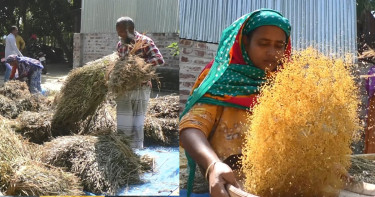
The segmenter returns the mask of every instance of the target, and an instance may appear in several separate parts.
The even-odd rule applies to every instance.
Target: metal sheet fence
[[[221,33],[224,28],[241,16],[254,10],[261,8],[271,8],[280,12],[289,19],[292,25],[292,44],[295,49],[301,49],[312,46],[318,49],[322,52],[328,55],[342,55],[346,53],[350,53],[356,56],[356,27],[356,0],[253,0],[180,0],[180,38],[217,43],[220,39]]]
[[[136,23],[136,27],[137,31],[141,32],[164,33],[178,33],[179,22],[178,16],[179,0],[82,0],[82,4],[81,33],[115,33],[115,23],[118,18],[122,16],[130,16]]]

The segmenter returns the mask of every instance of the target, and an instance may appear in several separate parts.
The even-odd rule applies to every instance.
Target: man
[[[140,84],[138,88],[129,92],[116,100],[117,104],[117,129],[119,133],[123,133],[131,137],[131,148],[143,148],[144,134],[143,127],[144,129],[144,122],[147,106],[150,96],[152,84],[150,80],[141,84]],[[120,57],[122,58],[126,57],[133,48],[134,44],[139,41],[143,43],[142,47],[136,50],[134,54],[142,58],[147,62],[155,66],[164,64],[163,58],[159,50],[150,38],[135,31],[135,26],[133,20],[128,17],[120,17],[116,23],[116,30],[120,39],[117,45],[117,50]]]
[[[16,37],[18,33],[18,29],[16,26],[12,26],[10,30],[10,34],[6,37],[5,54],[5,59],[7,59],[10,55],[14,55],[23,56],[21,52],[19,50],[17,46],[16,39]],[[5,63],[6,69],[6,71],[4,77],[4,82],[7,82],[9,79],[11,72],[12,68],[9,63]]]
[[[17,33],[16,40],[17,48],[21,51],[23,51],[25,48],[25,42],[22,37],[18,34]]]

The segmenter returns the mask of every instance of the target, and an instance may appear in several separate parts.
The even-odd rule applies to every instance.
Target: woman
[[[375,74],[375,66],[373,66],[369,69],[368,76],[369,76],[366,80],[366,85],[365,87],[368,94],[368,110],[367,114],[368,114],[367,122],[367,126],[365,132],[365,146],[364,153],[366,154],[375,153],[375,121],[374,123],[375,117],[374,119],[375,113],[375,99],[374,95],[375,91],[375,77],[372,76]]]
[[[256,104],[260,86],[265,82],[265,78],[277,70],[283,57],[290,57],[290,35],[291,27],[288,20],[276,11],[268,9],[261,9],[241,17],[223,31],[215,59],[207,65],[198,78],[194,86],[179,124],[180,136],[180,142],[187,152],[190,169],[195,170],[194,161],[202,168],[209,183],[210,194],[215,197],[228,196],[224,185],[228,183],[238,187],[235,171],[241,167],[237,165],[243,141],[241,136],[246,129],[244,123],[246,122],[247,110],[251,108]],[[188,196],[191,192],[192,181],[188,181]],[[195,173],[190,172],[189,178]]]
[[[18,75],[19,75],[18,79],[22,79],[27,78],[27,83],[29,87],[30,92],[33,94],[42,92],[41,85],[41,74],[43,67],[43,66],[40,62],[40,61],[30,58],[26,57],[19,57],[15,55],[10,55],[6,60],[6,62],[10,64],[12,67],[12,71],[10,77],[10,79],[14,79],[15,77],[16,70],[18,70]]]

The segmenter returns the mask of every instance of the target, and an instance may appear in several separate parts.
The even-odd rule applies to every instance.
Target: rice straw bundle
[[[76,194],[81,195],[83,192],[77,177],[72,174],[65,172],[60,169],[46,165],[40,162],[39,155],[39,147],[24,140],[10,129],[7,120],[0,118],[2,122],[0,125],[0,191],[6,195],[57,195]]]
[[[368,183],[375,184],[375,160],[369,160],[364,158],[356,157],[352,157],[351,160],[351,167],[349,170],[349,174],[353,177],[355,181]]]
[[[159,118],[178,118],[179,114],[179,96],[174,94],[170,95],[168,95],[150,99],[147,111],[147,114],[154,117]]]
[[[33,112],[25,111],[20,114],[17,119],[18,120],[20,124],[16,126],[16,132],[21,133],[23,137],[27,138],[31,142],[35,143],[40,144],[47,141],[52,137],[51,132],[51,121],[53,114],[54,113],[50,111],[40,112]]]
[[[52,136],[66,135],[73,133],[77,133],[77,131],[80,127],[79,123],[84,120],[90,115],[94,114],[98,107],[104,100],[108,91],[105,79],[106,67],[114,63],[118,58],[117,54],[113,53],[98,60],[90,62],[83,67],[73,69],[69,74],[60,92],[55,114],[52,121]]]
[[[71,172],[77,175],[83,181],[84,190],[90,192],[98,194],[109,194],[113,195],[117,194],[119,189],[129,184],[140,183],[140,173],[143,168],[141,165],[140,158],[132,151],[127,142],[126,136],[118,135],[92,136],[83,136],[77,135],[75,136],[69,136],[59,137],[51,141],[44,144],[42,155],[42,161],[55,166],[65,167]]]
[[[23,97],[28,97],[31,95],[28,88],[27,84],[24,82],[23,82],[16,80],[11,80],[7,82],[6,82],[2,88],[0,88],[0,94],[1,94],[13,100],[13,99],[17,99]]]
[[[49,110],[49,104],[46,98],[40,95],[33,95],[29,93],[27,83],[14,80],[6,82],[4,86],[0,88],[0,115],[1,115],[7,118],[13,118],[11,119],[17,118],[18,115],[24,111],[35,111],[33,112]]]
[[[38,196],[41,195],[80,195],[84,194],[82,187],[81,188],[79,180],[75,175],[66,172],[59,168],[54,167],[50,166],[37,162],[28,161],[24,164],[18,168],[10,182],[10,185],[6,193],[8,195]]]
[[[108,95],[112,95],[117,96],[136,87],[145,81],[151,80],[155,75],[150,64],[146,64],[141,58],[134,56],[129,56],[124,59],[119,59],[118,54],[114,53],[99,59],[88,63],[82,67],[74,69],[70,72],[58,97],[56,111],[52,121],[52,126],[53,136],[67,135],[71,133],[90,133],[88,126],[92,119],[98,111],[98,107],[104,102]]]
[[[8,188],[9,184],[9,180],[13,177],[14,171],[13,165],[16,163],[19,158],[28,159],[32,158],[32,153],[34,152],[28,144],[23,140],[21,136],[17,135],[9,128],[7,119],[0,117],[0,122],[1,120],[0,127],[0,190],[4,191]]]
[[[155,70],[151,64],[147,64],[143,59],[137,56],[127,56],[124,60],[116,62],[113,68],[109,72],[109,78],[108,83],[109,91],[115,96],[119,96],[130,90],[132,90],[141,85],[141,83],[152,79],[156,77]]]
[[[100,105],[97,110],[93,115],[86,119],[87,120],[80,125],[86,125],[86,128],[82,127],[80,129],[78,133],[81,134],[99,135],[103,135],[107,134],[114,133],[117,131],[116,111],[116,105],[115,101],[111,100],[107,100],[100,104]]]
[[[146,116],[144,128],[145,134],[145,142],[152,144],[157,144],[165,146],[178,146],[179,141],[178,134],[178,118],[158,118],[147,116]]]
[[[15,118],[19,115],[20,111],[17,107],[14,101],[6,97],[7,96],[0,95],[0,115],[1,115],[7,118]]]
[[[178,123],[179,101],[179,96],[171,94],[171,95],[163,96],[155,98],[149,99],[149,104],[147,108],[147,113],[145,121],[144,129],[145,133],[145,142],[152,144],[159,144],[165,146],[178,146]]]
[[[331,59],[310,48],[294,55],[291,61],[284,64],[284,69],[279,72],[271,83],[262,88],[259,103],[253,110],[248,122],[249,128],[245,137],[246,141],[243,151],[243,172],[246,177],[245,186],[250,193],[262,196],[326,196],[332,194],[336,195],[343,186],[340,176],[345,174],[350,165],[350,160],[348,156],[351,152],[350,145],[355,134],[360,128],[357,110],[359,103],[357,88],[349,70],[350,66],[343,59]]]

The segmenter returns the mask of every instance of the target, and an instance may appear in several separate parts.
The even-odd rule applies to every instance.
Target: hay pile
[[[83,191],[77,177],[70,173],[65,172],[58,168],[49,166],[40,162],[39,155],[39,147],[23,140],[22,137],[12,131],[8,126],[6,119],[1,118],[0,131],[0,192],[6,195],[23,195],[27,196],[32,195],[82,195]]]
[[[175,94],[170,94],[172,95],[163,96],[155,98],[151,98],[148,105],[147,113],[151,116],[158,118],[178,118],[179,116],[179,96]]]
[[[165,146],[178,146],[179,142],[178,137],[178,118],[165,119],[163,118],[158,118],[147,116],[145,120],[145,124],[144,128],[145,134],[145,142],[152,144],[157,144]]]
[[[349,154],[351,153],[350,145],[354,135],[360,128],[357,110],[359,105],[358,90],[349,70],[350,66],[340,59],[333,60],[320,54],[311,48],[294,55],[291,61],[284,64],[285,69],[278,73],[272,82],[262,88],[259,104],[253,110],[253,115],[249,116],[249,129],[245,136],[246,142],[243,151],[243,172],[246,177],[245,187],[250,193],[261,196],[326,196],[337,192],[344,186],[340,178],[350,166]]]
[[[45,143],[42,153],[42,161],[55,166],[64,167],[78,176],[82,180],[85,191],[100,194],[114,195],[118,193],[119,189],[129,184],[141,183],[139,175],[142,170],[142,166],[139,157],[133,153],[129,146],[125,137],[121,135],[89,136],[78,136],[69,136],[59,137],[49,142]]]
[[[179,102],[179,96],[175,95],[169,95],[151,99],[148,106],[144,129],[145,133],[145,142],[153,144],[157,144],[165,146],[178,146],[179,141],[178,134],[178,124]]]
[[[370,160],[358,157],[352,157],[351,160],[351,166],[349,170],[349,174],[353,177],[355,181],[363,181],[367,183],[370,183],[375,184],[375,160]]]
[[[25,111],[20,114],[17,119],[19,123],[16,128],[16,132],[20,133],[21,134],[31,142],[39,144],[41,144],[51,139],[52,135],[51,134],[51,121],[53,114],[54,113],[50,111],[40,112],[33,112]]]
[[[84,194],[78,178],[74,175],[70,173],[65,172],[60,168],[49,166],[39,162],[27,162],[18,168],[10,182],[9,188],[6,192],[7,195],[39,196],[40,195],[82,195]]]
[[[48,110],[48,106],[49,104],[47,100],[43,96],[37,95],[31,95],[25,82],[15,81],[10,81],[6,83],[0,89],[0,115],[5,116],[3,117],[15,119],[17,116],[24,111],[32,111],[36,112],[39,111]]]
[[[87,134],[90,135],[101,135],[110,134],[116,132],[117,127],[116,114],[116,102],[113,100],[105,100],[104,102],[100,104],[94,114],[89,115],[85,120],[79,123],[81,126],[78,128],[77,133],[83,135]]]
[[[56,112],[52,121],[52,131],[53,136],[67,135],[74,133],[90,133],[89,127],[86,125],[91,121],[89,120],[98,110],[98,106],[101,105],[111,91],[115,96],[134,88],[143,82],[155,77],[155,73],[150,71],[153,69],[151,65],[146,63],[141,59],[135,56],[130,56],[124,60],[119,59],[117,53],[113,53],[100,59],[88,63],[83,67],[73,69],[69,74],[61,91],[57,100],[57,105]]]

